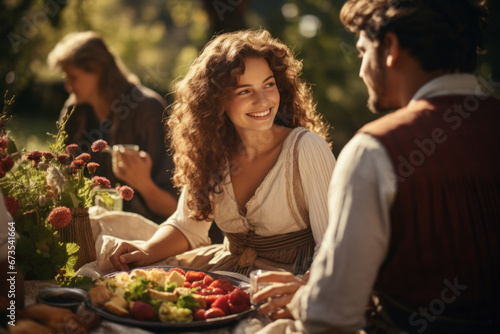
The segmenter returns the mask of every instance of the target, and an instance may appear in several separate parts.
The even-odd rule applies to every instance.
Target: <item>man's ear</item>
[[[399,40],[396,34],[392,32],[387,32],[384,38],[385,60],[386,66],[389,67],[393,67],[395,63],[398,59],[400,54],[401,46],[400,48]]]

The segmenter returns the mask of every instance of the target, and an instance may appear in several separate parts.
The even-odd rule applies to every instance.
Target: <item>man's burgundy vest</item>
[[[364,126],[360,131],[372,135],[383,144],[393,164],[394,173],[386,172],[387,180],[397,182],[397,192],[391,211],[391,234],[389,250],[386,259],[381,268],[374,288],[417,310],[422,308],[432,315],[474,318],[487,318],[500,311],[500,100],[474,95],[456,95],[436,97],[415,102],[406,107]]]

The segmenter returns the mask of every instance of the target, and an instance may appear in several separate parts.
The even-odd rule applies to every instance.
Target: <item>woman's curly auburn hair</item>
[[[237,148],[240,141],[233,124],[226,115],[223,106],[231,97],[236,86],[238,77],[245,72],[244,63],[247,58],[261,57],[266,59],[275,77],[280,96],[280,103],[275,123],[291,128],[305,127],[328,140],[329,126],[316,111],[309,86],[300,78],[302,65],[300,61],[296,60],[288,47],[265,30],[246,30],[222,34],[213,38],[205,47],[191,65],[185,77],[176,83],[174,91],[175,98],[167,125],[176,167],[173,180],[176,187],[188,186],[187,205],[191,213],[190,217],[198,221],[210,219],[213,209],[212,201],[213,195],[221,191],[220,186],[228,173],[227,165],[230,156]]]

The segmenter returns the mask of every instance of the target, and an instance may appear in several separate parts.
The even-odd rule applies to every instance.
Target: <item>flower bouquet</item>
[[[12,117],[7,115],[7,107],[13,104],[13,99],[5,98],[3,111],[0,116],[0,189],[3,194],[6,207],[13,218],[18,236],[16,248],[16,258],[17,266],[27,279],[51,279],[58,275],[72,275],[75,268],[95,259],[95,247],[88,215],[88,209],[94,202],[94,196],[99,189],[112,187],[108,179],[94,175],[99,165],[91,161],[91,154],[85,153],[75,156],[78,148],[76,144],[65,145],[67,135],[63,127],[71,114],[57,122],[57,135],[48,134],[52,139],[47,152],[18,150],[6,129],[6,123]],[[134,191],[126,185],[118,189],[124,198],[130,200]],[[101,139],[92,144],[93,152],[103,151],[108,144]]]

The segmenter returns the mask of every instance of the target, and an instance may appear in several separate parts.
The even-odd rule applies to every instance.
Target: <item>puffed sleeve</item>
[[[328,208],[327,201],[328,189],[336,162],[334,155],[323,138],[316,134],[308,131],[299,142],[298,147],[298,159],[299,169],[306,207],[307,207],[312,231],[316,244],[314,257],[316,256],[328,225]]]
[[[204,246],[210,245],[211,243],[208,232],[212,223],[211,221],[204,221],[198,222],[190,218],[189,217],[189,211],[187,207],[187,191],[185,186],[181,193],[176,211],[160,226],[171,225],[177,228],[187,239],[192,250],[193,249]]]

